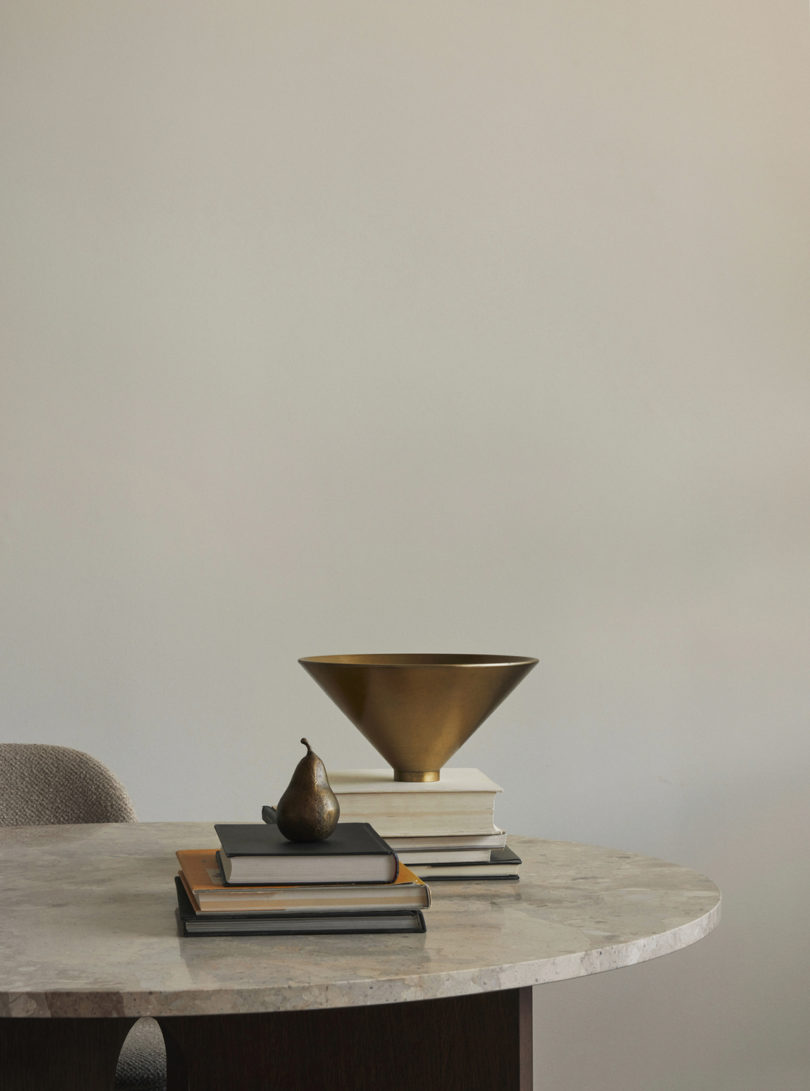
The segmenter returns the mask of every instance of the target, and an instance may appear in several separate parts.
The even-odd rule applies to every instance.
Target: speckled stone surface
[[[634,964],[678,950],[704,937],[719,921],[721,895],[711,880],[681,866],[625,852],[572,843],[510,837],[510,844],[524,860],[520,882],[434,883],[432,907],[426,911],[427,934],[363,936],[181,938],[175,921],[175,849],[217,847],[213,825],[195,822],[0,828],[0,1017],[187,1015],[311,1009],[409,1001],[546,983]]]

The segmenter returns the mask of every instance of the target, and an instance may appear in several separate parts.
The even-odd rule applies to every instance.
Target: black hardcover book
[[[424,916],[420,910],[369,911],[295,914],[286,913],[266,914],[213,913],[199,914],[195,913],[181,880],[178,875],[175,879],[178,903],[177,916],[181,931],[184,936],[293,935],[421,933],[426,931]]]
[[[489,862],[470,863],[414,864],[410,865],[412,871],[426,882],[443,881],[515,880],[519,879],[518,868],[522,860],[509,846],[491,849]]]
[[[265,823],[239,824],[214,824],[221,846],[220,854],[225,881],[234,884],[278,884],[348,882],[392,882],[397,876],[398,861],[395,853],[369,823],[361,822],[338,823],[333,833],[323,842],[291,842],[282,835],[277,826]]]

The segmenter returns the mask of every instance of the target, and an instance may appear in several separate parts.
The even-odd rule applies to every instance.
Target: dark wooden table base
[[[113,1088],[117,1060],[122,1044],[135,1020],[120,1018],[103,1019],[89,1018],[32,1018],[28,1019],[4,1019],[0,1021],[0,1088],[4,1091],[109,1091]]]
[[[159,1019],[167,1043],[169,1091],[317,1091],[331,1087],[351,1091],[532,1091],[532,988],[505,991],[407,1003],[300,1012],[217,1016],[168,1017]],[[13,1019],[0,1023],[0,1085],[4,1091],[111,1091],[117,1054],[133,1019]]]
[[[344,1088],[358,1091],[531,1091],[531,988],[401,1004],[245,1016],[171,1018],[160,1020],[167,1043],[171,1091],[218,1091],[228,1086],[244,1091],[316,1091],[320,1088]]]

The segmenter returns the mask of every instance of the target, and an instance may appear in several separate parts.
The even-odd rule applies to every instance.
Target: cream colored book
[[[390,847],[402,858],[402,853],[417,851],[432,851],[441,850],[445,851],[484,850],[488,852],[494,848],[500,848],[506,845],[507,835],[505,829],[483,834],[451,835],[390,836],[386,839]]]
[[[394,780],[392,769],[360,769],[329,771],[330,784],[340,803],[342,821],[369,821],[383,838],[461,835],[493,835],[501,832],[494,822],[494,810],[496,795],[503,790],[479,769],[445,767],[438,782],[399,782]]]

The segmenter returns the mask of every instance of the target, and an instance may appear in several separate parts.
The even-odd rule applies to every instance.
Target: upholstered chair
[[[135,810],[124,786],[106,766],[90,755],[64,746],[26,743],[0,743],[0,825],[11,826],[75,823],[127,822],[136,820]],[[114,1088],[118,1091],[164,1091],[166,1083],[166,1051],[161,1031],[154,1019],[142,1018],[135,1023],[125,1041],[119,1058]]]

